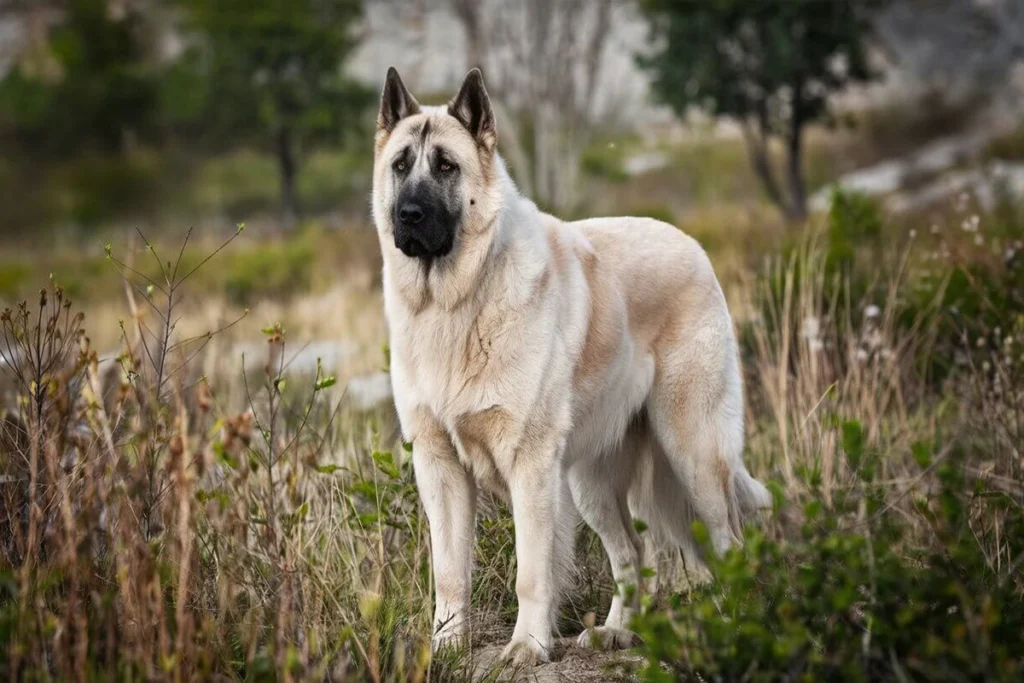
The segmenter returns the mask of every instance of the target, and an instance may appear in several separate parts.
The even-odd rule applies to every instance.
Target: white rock
[[[669,164],[669,157],[666,153],[658,151],[637,154],[629,157],[624,161],[623,168],[626,173],[630,176],[635,176],[663,168]]]

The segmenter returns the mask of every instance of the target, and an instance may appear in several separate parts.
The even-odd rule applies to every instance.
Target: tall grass
[[[397,441],[390,407],[362,414],[349,404],[331,368],[294,372],[289,364],[300,346],[279,323],[264,327],[265,349],[230,373],[219,338],[232,319],[197,335],[180,319],[185,290],[208,281],[191,276],[207,257],[166,258],[149,246],[146,267],[110,256],[130,304],[117,359],[100,359],[84,331],[85,322],[57,285],[0,317],[0,343],[8,402],[0,440],[0,652],[0,674],[12,680],[287,680],[458,681],[500,676],[477,657],[480,646],[501,642],[515,613],[513,532],[507,512],[490,504],[477,526],[473,650],[430,656],[431,587],[429,543],[405,447]],[[1016,673],[1009,630],[1021,621],[1024,491],[1020,447],[1024,418],[1024,316],[1008,292],[1024,292],[1019,264],[987,257],[942,267],[923,257],[939,246],[864,229],[864,207],[794,240],[758,271],[740,271],[730,297],[742,311],[741,338],[747,372],[749,464],[772,485],[779,506],[763,533],[749,532],[746,546],[715,565],[717,582],[703,592],[676,594],[669,585],[638,620],[649,679],[778,680],[797,675],[912,679],[936,673],[920,661],[926,651],[970,680],[1010,680]],[[593,535],[580,534],[578,586],[562,616],[563,632],[570,634],[606,606],[613,586]],[[999,300],[964,336],[962,312],[979,300]],[[986,659],[971,669],[963,649],[950,645],[961,627]],[[608,680],[600,664],[598,658],[578,679]]]
[[[763,276],[748,279],[745,308],[754,312],[742,327],[748,374],[751,466],[772,479],[777,509],[765,531],[748,530],[746,546],[711,564],[716,579],[709,587],[651,608],[634,624],[644,639],[645,681],[696,680],[947,680],[1012,681],[1024,673],[1024,579],[1024,481],[1020,477],[1021,365],[1018,336],[1024,319],[1018,296],[1024,290],[1023,265],[1011,249],[1000,262],[990,257],[1003,243],[973,239],[979,218],[965,217],[966,228],[929,240],[869,229],[882,219],[860,200],[839,197],[832,216],[768,263]],[[962,249],[973,261],[935,259],[936,254]],[[980,311],[965,321],[963,311]],[[698,524],[698,540],[708,536]]]

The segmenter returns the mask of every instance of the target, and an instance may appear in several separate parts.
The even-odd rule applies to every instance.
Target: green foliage
[[[16,260],[6,260],[0,263],[0,299],[9,302],[16,298],[23,288],[26,282],[32,275],[32,271],[30,267],[23,262]]]
[[[588,146],[582,153],[580,161],[582,169],[588,174],[596,178],[600,178],[618,183],[630,179],[624,168],[625,155],[621,145],[602,141]]]
[[[255,142],[277,154],[286,212],[294,209],[293,183],[299,155],[313,142],[339,142],[345,130],[356,128],[362,112],[372,99],[372,93],[342,76],[342,65],[357,43],[351,27],[361,16],[360,0],[179,0],[188,17],[188,25],[200,39],[191,53],[184,58],[168,84],[168,101],[178,90],[189,89],[190,101],[172,113],[178,125],[203,130],[214,145]]]
[[[50,180],[53,184],[58,215],[76,224],[90,227],[113,215],[126,215],[145,211],[160,193],[163,176],[160,160],[156,155],[139,152],[123,155],[86,155],[55,170]]]
[[[297,178],[296,192],[301,204],[309,211],[324,211],[336,209],[341,201],[357,202],[361,210],[367,194],[373,156],[370,144],[373,136],[347,142],[342,149],[319,149],[306,157]]]
[[[650,22],[653,50],[638,57],[639,64],[651,73],[654,94],[683,117],[695,106],[714,116],[731,116],[745,125],[749,152],[767,195],[793,219],[803,219],[806,214],[802,159],[804,126],[827,115],[828,97],[855,82],[865,81],[874,76],[867,60],[867,39],[870,32],[869,11],[879,4],[878,0],[837,0],[823,3],[818,0],[708,0],[704,2],[677,2],[673,0],[644,0],[641,5]],[[772,168],[768,139],[776,135],[786,142],[788,197],[784,194]]]
[[[357,44],[351,27],[362,14],[359,0],[260,0],[256,3],[242,0],[180,0],[189,15],[189,25],[203,41],[196,49],[204,60],[182,60],[182,70],[190,65],[201,70],[199,83],[213,96],[203,108],[196,107],[214,135],[249,136],[269,142],[268,134],[287,127],[306,137],[327,136],[335,139],[344,126],[366,100],[365,91],[339,76],[343,61]],[[177,77],[191,85],[183,73]]]
[[[876,247],[880,244],[883,222],[880,206],[876,200],[861,193],[844,191],[838,188],[833,192],[828,224],[828,263],[831,268],[848,270],[853,265],[858,249]]]
[[[774,127],[783,126],[794,116],[809,122],[826,112],[828,95],[852,82],[867,80],[872,74],[867,61],[866,40],[870,28],[864,13],[878,3],[867,0],[820,2],[816,0],[765,0],[753,3],[742,0],[712,0],[700,3],[646,0],[641,5],[651,21],[652,35],[661,47],[639,62],[652,72],[654,93],[682,115],[691,106],[703,107],[713,114],[739,117],[768,115]],[[797,108],[789,115],[783,111],[786,101]]]
[[[940,267],[922,268],[914,272],[905,297],[905,308],[899,313],[898,322],[908,329],[925,311],[936,309],[937,334],[926,358],[921,359],[934,383],[946,380],[959,367],[980,367],[989,361],[1002,358],[1004,339],[1018,338],[1014,332],[1024,319],[1024,254],[1020,247],[1024,232],[1024,224],[1018,217],[1020,205],[998,207],[997,213],[985,215],[963,215],[960,225],[952,225],[953,238],[965,242],[953,247],[957,253],[951,253],[944,239],[935,244],[926,244],[925,262],[945,259]]]
[[[62,20],[50,31],[45,42],[27,55],[0,85],[0,122],[9,125],[20,143],[55,153],[86,147],[119,150],[127,134],[147,134],[152,132],[157,98],[158,73],[148,60],[146,26],[142,14],[129,2],[121,14],[110,12],[108,0],[69,0]]]
[[[870,681],[939,680],[1012,681],[1024,674],[1024,606],[1019,579],[995,571],[968,525],[971,515],[1006,513],[1007,533],[1024,533],[1024,512],[1006,496],[971,490],[962,476],[963,464],[953,458],[936,468],[936,492],[915,504],[919,523],[928,526],[935,542],[921,550],[908,545],[902,534],[907,527],[881,506],[883,492],[871,462],[877,457],[866,449],[862,424],[851,420],[838,427],[850,467],[857,471],[861,484],[829,506],[817,497],[804,504],[799,532],[780,542],[758,532],[748,532],[744,546],[711,563],[717,583],[688,599],[676,596],[666,611],[652,611],[637,618],[634,625],[645,642],[642,650],[649,663],[643,673],[645,681],[702,680],[776,681],[785,672],[786,680]],[[932,452],[925,443],[913,447],[919,463],[929,463]]]
[[[243,149],[221,154],[203,164],[197,173],[197,178],[191,198],[197,209],[207,211],[224,211],[233,216],[242,216],[256,209],[264,209],[273,205],[279,198],[279,180],[274,157],[251,149]]]
[[[314,235],[307,233],[298,238],[280,243],[256,246],[248,250],[238,252],[230,261],[224,281],[224,290],[229,299],[240,304],[249,304],[268,296],[285,297],[308,288],[311,281],[311,265],[315,257]]]

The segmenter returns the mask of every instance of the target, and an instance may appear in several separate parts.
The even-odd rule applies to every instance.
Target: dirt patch
[[[493,632],[487,633],[486,640],[473,648],[471,666],[473,673],[472,680],[476,682],[563,683],[633,682],[639,680],[635,673],[645,661],[632,650],[604,652],[578,646],[575,637],[557,638],[551,662],[528,669],[513,670],[503,666],[500,657],[511,631],[500,634]]]

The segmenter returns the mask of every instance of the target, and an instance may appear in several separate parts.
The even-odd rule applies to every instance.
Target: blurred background
[[[1024,630],[1024,353],[1024,0],[0,0],[0,653],[0,676],[54,679],[239,680],[477,680],[475,659],[430,658],[430,545],[407,456],[395,439],[376,233],[369,216],[374,124],[384,73],[393,64],[422,103],[447,102],[471,66],[482,67],[498,118],[499,149],[524,194],[563,218],[632,214],[667,220],[698,239],[711,256],[736,324],[746,381],[748,468],[774,491],[777,508],[739,555],[715,569],[724,593],[660,602],[635,625],[646,641],[649,681],[680,680],[1021,680]],[[499,653],[516,615],[512,518],[490,500],[479,518],[473,593],[477,652]],[[561,616],[563,633],[573,634],[607,609],[614,587],[596,536],[583,532],[578,549],[580,581]],[[613,656],[588,658],[572,647],[552,665],[566,681],[606,681]],[[667,591],[690,586],[678,553],[654,565]]]
[[[525,194],[561,216],[640,214],[669,220],[699,237],[725,272],[755,264],[776,239],[827,206],[834,184],[879,197],[894,214],[927,212],[955,193],[969,191],[993,208],[998,193],[1024,194],[1024,3],[1008,0],[823,0],[786,2],[613,0],[0,0],[0,298],[10,303],[35,291],[55,272],[71,296],[93,309],[89,329],[101,347],[115,343],[125,304],[118,271],[106,262],[102,246],[111,241],[130,260],[144,237],[171,250],[192,227],[187,257],[246,224],[250,232],[199,276],[203,324],[249,308],[257,326],[281,316],[309,340],[346,339],[345,358],[357,347],[373,355],[382,339],[376,306],[377,254],[368,213],[373,125],[382,74],[394,64],[421,101],[441,103],[453,94],[469,66],[481,66],[499,107],[501,150]]]

